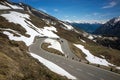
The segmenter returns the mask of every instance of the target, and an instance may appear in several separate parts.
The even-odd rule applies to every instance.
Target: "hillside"
[[[118,72],[120,68],[119,69],[120,64],[120,60],[119,55],[120,57],[120,51],[115,49],[113,49],[99,45],[94,39],[96,37],[92,35],[85,32],[81,30],[77,30],[69,24],[60,20],[41,11],[35,9],[28,5],[21,3],[16,3],[5,1],[1,0],[3,1],[0,1],[0,62],[0,79],[5,80],[56,80],[60,80],[75,79],[79,78],[78,74],[76,75],[68,70],[73,70],[73,72],[74,72],[76,68],[70,69],[70,65],[68,65],[64,63],[64,65],[62,64],[64,61],[72,63],[78,64],[79,61],[87,62],[93,65],[98,65],[113,69]],[[54,62],[58,60],[60,60],[60,62]]]
[[[17,36],[24,35],[25,35],[24,33],[26,32],[24,28],[23,29],[20,25],[12,24],[14,23],[9,23],[5,18],[1,17],[1,14],[5,12],[8,13],[10,11],[16,12],[15,11],[14,9],[9,9],[10,8],[2,5],[1,4],[5,3],[7,2],[2,2],[0,1],[0,79],[3,80],[59,80],[57,79],[62,80],[68,80],[64,77],[62,77],[52,72],[46,67],[35,59],[30,56],[28,52],[28,47],[24,42],[20,41],[18,41],[10,40],[9,37],[4,34],[3,35],[3,31],[9,32],[12,33]],[[7,8],[10,10],[8,10],[4,9]],[[8,1],[7,3],[9,3]]]
[[[119,37],[120,39],[120,17],[116,17],[112,19],[105,23],[106,24],[101,25],[101,27],[97,29],[94,33],[97,34],[106,36],[110,37],[108,36],[112,37],[111,36],[115,37]]]
[[[120,50],[120,17],[115,17],[117,18],[114,18],[105,23],[106,24],[101,25],[101,27],[97,29],[94,33],[95,34],[100,35],[104,36],[98,39],[97,40],[98,43],[103,45],[104,46],[110,47],[116,49]]]

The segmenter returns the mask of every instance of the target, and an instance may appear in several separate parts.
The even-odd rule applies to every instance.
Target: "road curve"
[[[68,57],[70,59],[74,58],[75,60],[79,60],[79,58],[71,51],[69,46],[68,41],[62,38],[60,38],[59,41],[63,41],[61,42],[61,46],[63,51]]]
[[[41,39],[36,39],[34,43],[32,45],[31,44],[29,48],[30,52],[34,53],[54,63],[61,67],[71,74],[77,78],[77,80],[120,80],[120,75],[112,72],[101,69],[87,64],[81,63],[80,62],[69,59],[62,56],[57,55],[49,53],[50,52],[44,51],[44,50],[40,48],[42,43],[43,42],[45,38],[39,38]]]

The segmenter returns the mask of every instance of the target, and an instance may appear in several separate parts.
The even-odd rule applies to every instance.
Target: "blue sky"
[[[99,21],[104,21],[110,19],[114,17],[120,16],[120,0],[13,0],[11,1],[17,2],[21,1],[26,3],[32,6],[37,9],[42,10],[47,13],[62,20],[77,21],[83,20],[84,21],[91,21],[89,20],[94,21],[94,20]]]

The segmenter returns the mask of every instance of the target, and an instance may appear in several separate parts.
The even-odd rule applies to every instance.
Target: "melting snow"
[[[21,35],[22,36],[18,37],[12,36],[14,35],[10,33],[6,31],[5,30],[4,34],[8,35],[9,39],[19,41],[24,41],[28,47],[31,43],[32,44],[33,41],[35,36],[44,36],[56,38],[59,38],[59,36],[58,36],[53,32],[57,32],[56,28],[52,26],[50,27],[38,28],[35,26],[29,21],[27,20],[30,20],[30,16],[27,14],[23,14],[18,12],[12,11],[10,11],[10,13],[0,15],[2,16],[8,20],[10,22],[21,25],[24,29],[25,27],[25,29],[27,32],[25,33],[30,35],[30,37],[26,37]]]
[[[85,43],[87,42],[81,39],[80,40],[84,43]]]
[[[62,50],[60,43],[56,40],[48,38],[49,39],[45,39],[45,43],[50,43],[52,45],[48,46],[48,48],[52,48],[57,50],[63,53],[64,54],[64,52]]]
[[[23,8],[16,5],[12,5],[6,2],[7,5],[14,9],[23,9]]]
[[[120,67],[115,67],[118,69],[120,69]]]
[[[0,28],[0,30],[9,31],[10,31],[17,34],[17,35],[21,35],[16,31],[12,30],[12,29]]]
[[[32,54],[30,55],[37,59],[47,67],[52,71],[63,76],[65,76],[69,79],[75,79],[77,78],[73,76],[66,71],[62,68],[52,62],[49,61],[33,53],[29,53]]]
[[[82,51],[86,56],[86,58],[89,62],[102,65],[107,66],[111,65],[114,66],[114,65],[106,61],[106,60],[95,56],[90,53],[89,50],[85,49],[83,45],[78,44],[74,44],[75,46],[81,50],[82,50]]]
[[[93,40],[94,39],[92,35],[90,35],[89,34],[88,39]]]
[[[0,10],[3,9],[11,9],[8,7],[0,4]]]
[[[103,58],[105,58],[105,56],[101,55],[99,55]]]
[[[74,28],[72,26],[62,22],[59,23],[61,23],[67,28],[65,29],[71,30]]]

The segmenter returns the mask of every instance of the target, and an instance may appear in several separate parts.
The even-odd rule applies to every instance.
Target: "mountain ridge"
[[[88,23],[70,23],[73,27],[84,30],[85,31],[92,34],[95,30],[101,26],[103,24],[95,23],[92,24]]]
[[[46,60],[40,56],[38,60],[36,57],[37,53],[33,53],[29,51],[29,46],[33,44],[35,47],[34,40],[38,38],[38,43],[36,43],[37,45],[41,50],[39,55],[44,54],[44,53],[48,53],[52,55],[59,56],[54,54],[56,53],[63,54],[65,55],[61,56],[59,57],[61,57],[65,59],[69,59],[69,61],[74,60],[88,61],[91,64],[98,64],[109,68],[112,66],[116,71],[120,65],[119,60],[120,62],[119,55],[119,50],[112,49],[102,46],[101,46],[94,41],[94,36],[83,31],[79,30],[77,30],[72,26],[70,24],[57,19],[43,12],[37,10],[24,4],[14,4],[7,2],[0,4],[1,7],[2,5],[2,8],[0,8],[0,36],[1,34],[0,41],[0,50],[0,54],[2,54],[0,57],[3,62],[0,66],[6,65],[8,66],[12,64],[7,63],[3,64],[5,60],[2,58],[7,56],[8,60],[12,58],[13,63],[15,62],[16,67],[14,71],[19,70],[20,72],[21,73],[12,74],[12,72],[10,73],[5,73],[4,69],[0,70],[2,74],[3,80],[12,79],[9,77],[13,76],[12,80],[13,79],[21,80],[22,79],[31,79],[35,80],[39,79],[48,80],[58,80],[56,79],[62,80],[66,79],[66,77],[71,79],[75,79],[75,77],[71,75],[66,71],[63,68],[62,70],[66,72],[61,74],[57,72],[59,71],[50,71],[51,67],[47,65],[47,67],[43,61],[40,62],[40,59],[47,61],[48,60]],[[92,61],[97,60],[98,62],[93,63],[95,62]],[[88,52],[90,53],[88,54],[87,54],[84,50]],[[51,63],[55,65],[55,64],[49,61],[48,63]],[[11,72],[13,68],[10,67]],[[40,47],[41,44],[44,47]],[[26,65],[22,64],[26,62]],[[52,70],[54,70],[54,67],[52,67]],[[39,44],[39,40],[41,41]],[[101,55],[103,56],[105,57],[101,57]],[[36,47],[35,50],[37,49],[38,50]],[[42,67],[42,68],[39,67],[43,66]],[[47,44],[46,42],[47,39]],[[53,44],[55,43],[56,45]],[[29,72],[30,69],[30,74]],[[5,76],[4,73],[6,74]],[[11,76],[8,75],[10,74]]]
[[[109,20],[109,21],[104,24],[93,33],[102,35],[106,36],[109,36],[120,37],[120,33],[119,35],[120,29],[120,25],[119,27],[120,23],[120,17],[116,17]]]

